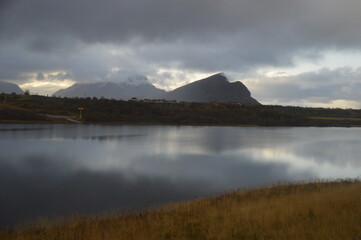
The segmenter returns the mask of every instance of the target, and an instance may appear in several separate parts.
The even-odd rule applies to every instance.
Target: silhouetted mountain
[[[142,99],[155,99],[160,97],[165,94],[165,91],[157,88],[148,82],[146,78],[140,80],[138,75],[137,79],[130,79],[130,81],[121,83],[108,82],[98,83],[77,83],[68,88],[59,90],[53,94],[54,96],[69,97],[102,97],[107,98],[122,99],[126,100],[134,97]]]
[[[18,94],[22,94],[25,92],[17,85],[12,83],[4,82],[0,82],[0,93],[5,93],[9,94],[14,93]]]
[[[226,76],[222,72],[209,77],[186,85],[178,88],[170,92],[166,93],[164,98],[170,100],[184,101],[195,102],[231,102],[235,103],[256,104],[261,104],[251,96],[250,92],[245,85],[238,81],[231,83],[227,80]]]
[[[227,102],[251,104],[259,104],[259,102],[252,98],[248,89],[240,82],[230,83],[222,72],[204,79],[186,85],[169,92],[157,88],[150,83],[146,77],[142,76],[137,76],[126,79],[126,82],[118,83],[111,82],[93,83],[77,83],[68,88],[59,90],[53,94],[54,96],[69,97],[101,97],[127,100],[135,97],[141,99],[162,99],[195,102]]]

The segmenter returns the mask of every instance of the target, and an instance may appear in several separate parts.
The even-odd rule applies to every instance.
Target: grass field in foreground
[[[92,240],[105,239],[109,240],[116,239],[133,240],[154,239],[158,240],[167,239],[275,239],[328,239],[361,239],[361,183],[357,181],[338,181],[336,182],[328,182],[282,185],[266,188],[244,191],[236,191],[216,197],[169,205],[141,212],[124,214],[118,217],[98,218],[77,218],[69,219],[64,225],[55,226],[50,223],[43,223],[30,229],[13,231],[4,231],[0,233],[0,239],[83,239]]]

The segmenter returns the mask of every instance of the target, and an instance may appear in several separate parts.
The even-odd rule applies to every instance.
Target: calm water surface
[[[186,200],[222,193],[234,189],[267,185],[281,181],[311,180],[317,178],[353,178],[361,176],[361,128],[269,128],[215,127],[129,126],[71,125],[44,125],[0,124],[0,226],[22,222],[26,219],[42,216],[66,216],[76,213],[93,213],[113,209],[131,209],[151,206],[167,202]]]

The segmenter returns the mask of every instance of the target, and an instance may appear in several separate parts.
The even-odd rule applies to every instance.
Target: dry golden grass
[[[275,239],[323,239],[328,240],[337,239],[347,239],[351,240],[361,239],[361,183],[357,181],[339,181],[337,182],[329,182],[274,186],[274,187],[245,191],[236,191],[217,197],[170,205],[142,212],[124,214],[118,217],[110,217],[101,219],[91,218],[75,218],[68,220],[66,224],[59,226],[55,226],[48,223],[41,223],[32,229],[13,231],[4,231],[0,233],[0,239],[45,239],[49,240],[56,239],[84,239],[89,240],[108,239],[140,240],[183,239],[262,239],[266,240]]]
[[[325,120],[329,120],[344,121],[346,120],[351,121],[360,121],[361,119],[361,118],[344,117],[343,117],[307,117],[310,119]]]

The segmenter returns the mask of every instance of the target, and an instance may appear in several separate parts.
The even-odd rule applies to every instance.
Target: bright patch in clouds
[[[277,78],[281,77],[282,78],[289,77],[293,76],[293,74],[285,72],[279,71],[275,72],[267,72],[265,75],[266,77],[271,78]]]
[[[22,89],[27,90],[29,90],[31,94],[48,95],[52,94],[53,93],[62,88],[66,88],[69,87],[75,83],[76,82],[71,79],[71,74],[64,72],[53,72],[49,73],[34,73],[26,74],[25,78],[26,77],[27,81],[24,83],[19,85]]]
[[[201,72],[192,70],[186,71],[181,70],[176,68],[160,68],[154,73],[149,75],[150,80],[156,87],[169,91],[195,81],[208,77],[213,74],[215,73],[213,72]]]
[[[62,80],[42,81],[35,80],[19,85],[22,89],[27,90],[29,90],[31,94],[48,95],[49,95],[57,91],[57,90],[69,87],[75,83],[74,81],[68,80]]]

